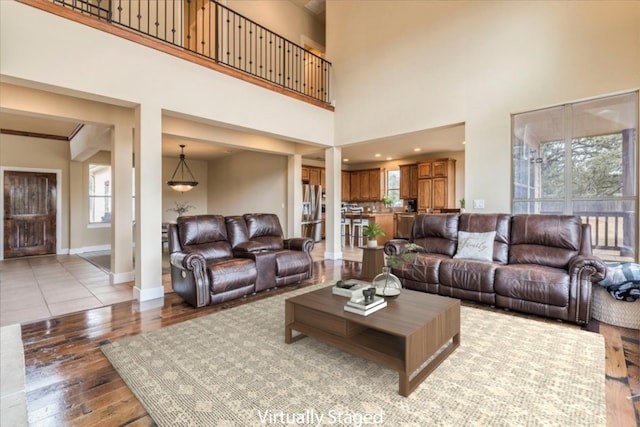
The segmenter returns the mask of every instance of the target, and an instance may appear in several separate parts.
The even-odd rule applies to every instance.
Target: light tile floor
[[[0,261],[0,326],[36,321],[64,314],[91,309],[133,299],[133,282],[114,285],[110,284],[108,273],[77,255],[52,255],[48,256],[21,258]],[[362,261],[362,248],[347,246],[343,248],[343,260]],[[317,242],[312,253],[313,259],[319,261],[324,259],[325,242]],[[165,274],[162,281],[166,292],[171,292],[170,275]]]
[[[48,256],[14,259],[0,261],[0,326],[27,322],[49,318],[53,316],[99,307],[133,299],[132,283],[112,285],[109,280],[109,274],[76,255],[54,255]]]

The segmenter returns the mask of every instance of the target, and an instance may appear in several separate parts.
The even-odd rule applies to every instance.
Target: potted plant
[[[465,198],[463,198],[459,200],[461,212],[464,212],[465,208]]]
[[[180,202],[174,201],[175,206],[176,207],[167,209],[167,211],[172,211],[176,213],[178,217],[182,216],[183,215],[189,211],[191,209],[196,207],[193,206],[188,204],[188,202]]]
[[[367,247],[377,247],[377,236],[384,236],[387,234],[379,227],[381,226],[377,223],[374,222],[367,225],[363,226],[363,233],[367,238]]]

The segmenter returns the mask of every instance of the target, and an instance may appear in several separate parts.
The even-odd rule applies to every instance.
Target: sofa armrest
[[[410,243],[408,239],[392,239],[384,243],[384,253],[387,255],[397,255],[402,254],[405,247]]]
[[[607,268],[605,263],[599,258],[592,256],[588,256],[578,255],[569,262],[568,270],[570,275],[577,280],[584,280],[595,283],[605,279]]]
[[[248,241],[240,243],[233,248],[233,253],[234,257],[251,258],[248,254],[256,253],[264,251],[268,251],[265,246],[265,245],[259,242],[255,241]]]
[[[571,259],[568,266],[568,273],[570,276],[572,286],[571,289],[572,294],[570,300],[576,304],[570,308],[570,316],[579,324],[585,324],[589,322],[591,315],[591,304],[592,284],[600,281],[605,277],[607,268],[605,263],[597,257],[592,256],[578,255]]]
[[[287,249],[301,251],[309,253],[313,250],[314,245],[314,241],[310,238],[291,238],[283,240],[284,248]]]
[[[170,255],[172,286],[174,291],[189,303],[195,307],[202,307],[210,304],[209,281],[208,277],[206,260],[202,254],[197,253],[175,252]]]

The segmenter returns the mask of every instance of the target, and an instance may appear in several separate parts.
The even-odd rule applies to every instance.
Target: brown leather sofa
[[[172,286],[175,292],[191,305],[198,307],[215,304],[279,286],[299,282],[312,276],[313,266],[311,255],[314,240],[307,238],[284,239],[279,219],[275,214],[247,214],[242,216],[202,215],[179,217],[176,224],[169,224],[168,231]]]
[[[385,244],[385,253],[389,255],[402,253],[404,246],[411,242],[423,248],[411,261],[391,270],[406,288],[490,304],[497,307],[584,324],[590,320],[592,283],[604,279],[607,265],[591,253],[590,225],[581,223],[581,218],[575,216],[534,214],[523,215],[463,213],[459,214],[420,214],[416,216],[410,239],[394,239]],[[490,238],[488,259],[482,260],[470,258],[459,252],[459,232],[476,233],[473,237],[482,236]]]

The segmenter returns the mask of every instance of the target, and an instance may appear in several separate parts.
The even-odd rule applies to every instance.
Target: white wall
[[[333,85],[336,102],[336,144],[343,144],[464,122],[466,139],[465,168],[467,209],[473,199],[485,199],[486,212],[510,212],[510,114],[576,100],[640,88],[640,2],[610,1],[516,1],[461,1],[451,2],[389,1],[365,2],[344,0],[327,2],[327,59],[332,62],[337,75]]]

